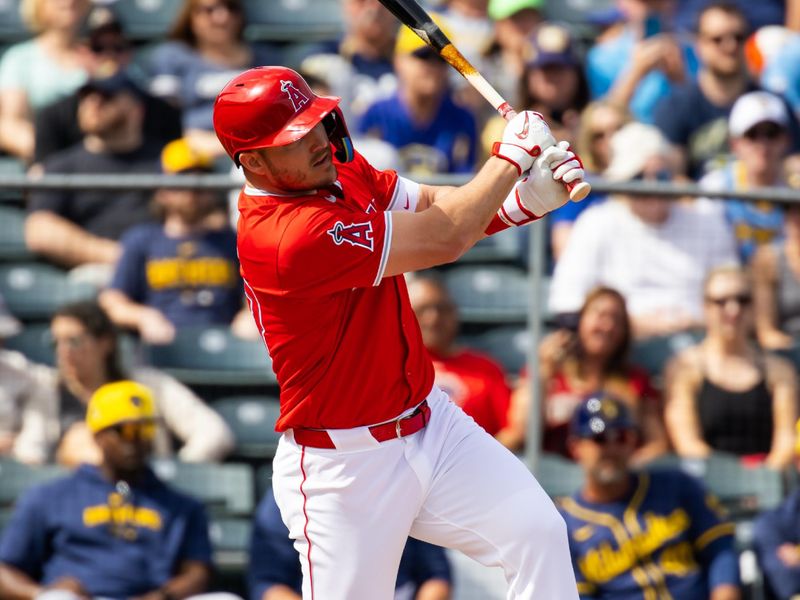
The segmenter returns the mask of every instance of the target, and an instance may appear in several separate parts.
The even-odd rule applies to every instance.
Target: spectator
[[[755,322],[758,341],[764,347],[770,349],[791,348],[800,334],[800,264],[797,260],[800,255],[800,204],[790,204],[785,207],[784,234],[782,238],[768,245],[760,246],[753,259],[753,268],[755,312]]]
[[[578,219],[562,256],[556,266],[551,286],[549,303],[551,310],[557,313],[576,312],[590,289],[597,285],[607,285],[620,291],[626,299],[636,337],[641,338],[657,335],[669,335],[698,326],[702,320],[702,283],[707,272],[715,266],[736,262],[733,234],[721,214],[700,210],[695,204],[678,203],[658,196],[651,197],[618,194],[601,204],[590,207]],[[632,122],[619,130],[611,139],[612,160],[604,175],[611,181],[672,181],[674,175],[673,156],[667,143],[655,127]]]
[[[91,397],[86,416],[86,425],[101,450],[101,461],[97,466],[81,465],[73,474],[32,488],[20,500],[0,540],[0,594],[3,598],[81,600],[89,598],[196,598],[208,589],[211,576],[211,548],[205,511],[199,502],[175,491],[158,479],[147,465],[157,417],[152,396],[147,388],[131,381],[121,381],[100,387]]]
[[[250,544],[250,561],[248,571],[249,600],[301,600],[302,575],[300,562],[287,528],[283,522],[271,489],[257,506]],[[394,600],[448,600],[450,596],[452,574],[444,549],[409,537],[400,559]]]
[[[301,62],[302,72],[320,79],[330,88],[330,94],[341,97],[348,122],[352,128],[367,108],[376,100],[390,95],[395,91],[397,84],[394,72],[393,57],[398,26],[398,20],[377,0],[343,0],[342,11],[345,23],[345,34],[341,41],[323,46],[314,51]]]
[[[795,600],[800,594],[800,525],[800,488],[795,487],[779,506],[763,513],[756,519],[754,526],[753,543],[770,597],[779,600]],[[795,457],[800,451],[800,444],[795,449]]]
[[[502,444],[513,447],[519,444],[511,440],[507,429],[510,392],[502,367],[489,357],[461,347],[456,340],[459,328],[459,319],[457,307],[443,283],[430,274],[418,274],[409,278],[408,288],[410,301],[420,327],[423,342],[432,359],[435,372],[435,382],[458,405],[491,435],[495,436]]]
[[[123,237],[121,244],[123,249],[110,286],[100,294],[100,303],[116,326],[136,330],[145,342],[156,344],[170,343],[174,338],[175,329],[181,327],[231,323],[243,306],[242,285],[238,267],[235,233],[229,226],[223,199],[208,191],[198,190],[162,189],[156,193],[155,204],[163,219],[162,224],[144,224],[131,228]],[[184,138],[167,144],[162,153],[162,168],[165,174],[211,172],[212,158],[195,153]]]
[[[696,59],[690,49],[683,45],[676,36],[669,32],[670,9],[672,4],[671,0],[626,0],[619,3],[625,19],[624,27],[616,28],[590,49],[587,55],[587,75],[592,96],[596,99],[606,96],[614,103],[628,107],[637,120],[651,124],[656,101],[668,94],[674,85],[680,84],[693,77],[696,70]]]
[[[172,99],[183,111],[183,130],[195,151],[216,156],[225,154],[213,131],[212,118],[214,100],[224,85],[237,74],[251,67],[281,63],[277,51],[269,46],[246,42],[243,37],[244,18],[241,0],[185,0],[169,34],[169,40],[155,49],[148,60],[151,80],[150,92],[157,96]]]
[[[149,220],[148,193],[140,190],[114,192],[112,200],[107,190],[71,190],[56,189],[35,191],[29,195],[28,214],[25,225],[25,239],[29,248],[55,262],[70,267],[85,265],[104,265],[108,271],[119,257],[121,248],[117,240],[128,227]],[[110,174],[159,173],[160,146],[147,140],[143,131],[144,110],[139,90],[125,74],[118,72],[110,77],[93,79],[82,88],[79,102],[78,123],[83,133],[83,141],[52,156],[43,163],[44,173],[67,174]]]
[[[22,324],[9,313],[0,295],[0,456],[10,456],[18,460],[28,462],[28,457],[20,449],[18,442],[19,433],[26,421],[32,417],[31,409],[39,403],[41,394],[45,391],[31,371],[32,366],[22,354],[1,348],[4,339],[11,337],[22,331]]]
[[[492,44],[494,37],[494,25],[488,14],[489,0],[446,0],[442,4],[443,13],[453,36],[451,40],[467,59],[480,70],[482,66],[483,57]]]
[[[627,111],[614,104],[602,100],[592,102],[583,110],[577,132],[576,146],[589,180],[600,175],[610,165],[611,153],[610,138],[631,119]],[[549,215],[550,237],[553,258],[558,261],[566,246],[576,219],[584,210],[596,202],[604,200],[604,195],[594,192],[581,202],[569,202]]]
[[[20,4],[20,11],[24,22],[35,35],[32,39],[14,45],[4,53],[0,62],[0,94],[2,98],[0,105],[0,149],[26,160],[32,158],[34,147],[34,135],[33,116],[35,111],[63,95],[70,93],[85,82],[86,74],[78,41],[78,32],[89,6],[89,0],[74,0],[67,2],[55,2],[51,0],[23,0]]]
[[[587,395],[597,390],[604,390],[615,395],[630,409],[641,432],[639,443],[632,457],[633,463],[642,464],[664,453],[668,448],[668,440],[662,417],[660,394],[654,389],[646,372],[630,363],[631,329],[624,298],[612,288],[598,287],[589,293],[580,311],[575,330],[563,328],[550,334],[542,341],[539,352],[540,377],[543,390],[543,418],[544,424],[542,448],[548,452],[570,456],[567,444],[570,420],[576,408]],[[529,411],[530,383],[525,376],[520,381],[512,397],[511,427],[522,437],[527,429],[527,416]]]
[[[529,39],[525,65],[518,82],[519,107],[541,113],[553,131],[554,137],[574,142],[577,137],[580,114],[588,102],[588,87],[582,66],[574,48],[570,32],[563,26],[552,24],[542,24]],[[491,153],[491,140],[497,139],[506,121],[496,113],[483,130],[484,151],[487,155]]]
[[[62,464],[73,465],[83,462],[96,462],[99,458],[99,451],[83,421],[89,399],[100,386],[110,382],[130,378],[152,389],[161,424],[154,439],[154,451],[159,456],[172,456],[172,438],[182,443],[176,455],[181,461],[198,462],[221,460],[234,446],[233,436],[222,418],[187,388],[169,375],[152,368],[123,369],[119,360],[117,335],[110,320],[96,303],[82,302],[63,307],[56,312],[51,322],[51,332],[55,348],[57,369],[45,369],[40,378],[47,391],[34,416],[25,422],[19,436],[20,450],[34,462],[46,462],[54,456]]]
[[[630,472],[629,462],[636,443],[637,431],[625,404],[606,394],[590,397],[578,407],[572,420],[570,447],[584,471],[585,481],[581,490],[561,503],[561,511],[566,521],[578,588],[582,600],[620,598],[679,598],[683,600],[740,600],[738,558],[734,546],[734,524],[725,521],[720,513],[718,501],[706,491],[698,481],[679,471]]]
[[[86,19],[84,59],[90,77],[105,77],[122,68],[134,78],[135,69],[132,63],[134,48],[112,10],[107,6],[100,5],[93,8]],[[34,162],[40,163],[51,155],[79,143],[83,136],[78,120],[78,108],[81,92],[75,92],[44,106],[35,113],[35,139]],[[146,93],[141,93],[144,106],[143,130],[145,139],[164,144],[181,136],[180,110],[165,101]]]
[[[702,187],[714,190],[744,190],[755,187],[780,187],[785,185],[782,164],[790,146],[789,115],[784,102],[778,97],[768,92],[758,91],[745,94],[736,101],[730,114],[728,127],[731,147],[737,160],[707,175],[699,182]],[[741,260],[746,264],[759,246],[770,242],[780,235],[783,224],[783,213],[779,207],[766,201],[755,202],[733,199],[712,202],[724,214],[733,228]]]
[[[701,65],[697,78],[675,89],[658,103],[655,110],[655,123],[666,137],[682,153],[690,175],[695,178],[703,174],[707,163],[714,160],[727,151],[728,133],[727,120],[735,101],[743,94],[756,89],[755,83],[751,80],[746,67],[744,49],[748,31],[748,23],[742,11],[732,2],[724,0],[708,4],[701,12],[697,24],[695,48]]]
[[[530,39],[537,28],[543,21],[542,16],[543,0],[488,0],[488,15],[494,22],[495,38],[499,47],[502,67],[509,72],[516,82],[523,73],[526,61],[530,59]]]
[[[398,79],[398,91],[391,97],[378,101],[368,108],[358,127],[359,133],[378,137],[390,143],[399,150],[405,171],[414,173],[471,172],[475,164],[477,135],[475,119],[468,111],[454,103],[448,83],[448,65],[435,51],[424,43],[412,30],[404,26],[399,32],[395,49],[395,69]]]
[[[734,0],[735,4],[741,9],[753,29],[757,29],[767,25],[785,25],[791,29],[800,30],[800,2],[796,0],[763,0],[756,2],[752,0]],[[710,4],[713,0],[678,0],[674,20],[677,28],[684,31],[692,31],[703,8]]]
[[[800,115],[800,34],[778,26],[767,26],[755,32],[748,41],[746,52],[749,59],[748,63],[763,88],[779,95],[786,99],[795,115]]]
[[[665,414],[668,431],[677,454],[690,458],[704,458],[714,451],[721,451],[760,461],[775,469],[783,469],[791,460],[794,444],[794,425],[797,419],[797,378],[793,366],[785,359],[769,354],[752,342],[751,282],[745,272],[732,266],[711,272],[705,285],[706,337],[697,345],[686,349],[674,359],[668,368],[668,390]]]

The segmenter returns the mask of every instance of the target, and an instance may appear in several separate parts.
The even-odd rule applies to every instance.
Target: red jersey
[[[507,425],[511,392],[506,382],[505,374],[500,366],[489,358],[471,351],[463,351],[454,356],[443,358],[431,353],[435,374],[435,383],[447,393],[449,397],[491,435],[495,435]]]
[[[409,209],[409,199],[402,181],[394,171],[378,172],[358,153],[352,162],[337,164],[338,176],[337,187],[299,196],[275,196],[246,186],[240,195],[237,244],[246,297],[269,352],[281,390],[281,413],[276,425],[278,431],[294,428],[349,428],[387,421],[422,401],[432,389],[434,374],[402,276],[382,277],[391,243],[391,209]]]

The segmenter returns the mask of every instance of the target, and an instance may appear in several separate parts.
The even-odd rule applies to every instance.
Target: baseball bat
[[[401,23],[407,26],[413,31],[429,46],[436,50],[441,57],[461,74],[495,109],[505,120],[510,120],[516,113],[510,105],[460,52],[452,43],[424,9],[414,0],[379,0]],[[591,191],[590,183],[583,181],[565,183],[572,201],[579,201],[586,197]]]

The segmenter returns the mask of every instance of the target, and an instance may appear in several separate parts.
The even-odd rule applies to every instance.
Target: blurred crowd
[[[800,0],[619,0],[597,4],[568,20],[555,0],[440,0],[426,5],[449,38],[516,109],[535,109],[581,156],[590,182],[698,183],[710,197],[676,199],[641,193],[592,194],[582,203],[569,203],[547,217],[547,333],[538,349],[538,373],[515,369],[463,342],[473,331],[458,318],[461,302],[438,271],[409,275],[409,291],[440,388],[512,452],[524,451],[533,390],[540,394],[543,451],[580,465],[587,483],[564,508],[583,598],[635,598],[635,590],[671,590],[673,597],[735,600],[740,597],[731,525],[696,480],[645,478],[639,471],[671,455],[690,462],[732,456],[742,467],[796,474],[800,313],[800,203],[723,196],[757,188],[800,189]],[[202,391],[151,364],[129,364],[120,358],[120,337],[148,346],[168,346],[187,328],[222,327],[241,340],[260,340],[243,295],[235,246],[236,200],[205,189],[155,190],[39,189],[9,203],[24,211],[24,243],[38,261],[57,266],[69,281],[92,290],[89,298],[62,306],[48,317],[54,362],[47,366],[0,345],[0,456],[33,465],[55,463],[78,470],[59,486],[24,497],[0,546],[0,597],[9,584],[18,597],[36,597],[48,586],[78,598],[98,596],[170,600],[198,595],[208,589],[210,553],[201,507],[163,487],[145,465],[149,455],[203,463],[236,458],[237,436]],[[355,147],[375,166],[418,177],[471,173],[485,160],[504,120],[431,49],[375,0],[341,0],[342,37],[290,43],[247,36],[249,5],[242,0],[182,0],[164,39],[142,41],[128,34],[121,1],[20,0],[24,40],[0,49],[0,160],[18,162],[33,178],[46,174],[228,174],[240,179],[213,132],[212,109],[217,92],[237,73],[256,65],[287,64],[301,72],[317,93],[340,96]],[[84,582],[58,554],[70,555],[69,537],[88,535],[90,501],[110,538],[94,542],[112,553],[121,539],[138,545],[142,557],[169,536],[171,568],[144,577],[153,587],[103,588],[117,573]],[[755,548],[771,594],[787,600],[800,595],[800,497],[795,493],[757,522]],[[269,600],[272,586],[295,599],[299,573],[270,495],[257,510],[253,551],[276,559],[250,565],[252,600]],[[448,599],[451,576],[444,554],[411,540],[404,556],[397,598]],[[29,324],[0,298],[0,340],[13,341]],[[124,475],[155,508],[124,514],[130,496],[103,481]],[[59,522],[46,506],[47,493],[73,498],[84,519]],[[643,506],[664,517],[662,536],[627,520]],[[660,567],[635,566],[625,543],[660,556]],[[526,232],[519,231],[517,255],[505,260],[524,270]],[[615,518],[608,540],[586,531]],[[168,531],[170,519],[181,521],[185,540]],[[659,348],[657,361],[644,361],[641,348]],[[67,545],[44,548],[47,535]]]

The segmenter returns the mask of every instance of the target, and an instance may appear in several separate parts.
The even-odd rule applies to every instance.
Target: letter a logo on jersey
[[[295,112],[296,112],[306,104],[309,102],[309,98],[306,96],[299,90],[295,87],[293,82],[289,80],[281,80],[281,90],[288,95],[293,105]]]
[[[327,232],[332,238],[334,242],[337,246],[345,242],[360,247],[373,251],[372,225],[370,222],[360,223],[353,223],[345,226],[340,220]]]

